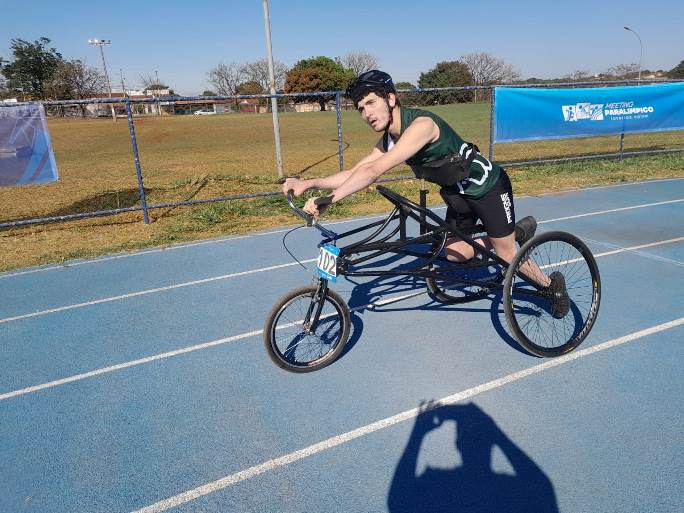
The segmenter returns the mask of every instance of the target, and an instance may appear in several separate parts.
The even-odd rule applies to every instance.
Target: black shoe
[[[530,216],[527,216],[518,221],[515,225],[515,239],[517,243],[521,246],[531,239],[535,234],[537,226],[537,223],[534,217]]]
[[[548,289],[551,294],[552,308],[552,314],[554,318],[560,319],[564,317],[568,314],[570,307],[570,300],[567,291],[563,274],[561,272],[555,271],[549,275],[551,282]]]

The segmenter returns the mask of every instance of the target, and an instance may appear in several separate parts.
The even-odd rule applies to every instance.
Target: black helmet
[[[360,74],[348,87],[345,94],[352,99],[355,104],[368,92],[372,92],[397,93],[390,75],[382,71],[376,70],[371,70]]]

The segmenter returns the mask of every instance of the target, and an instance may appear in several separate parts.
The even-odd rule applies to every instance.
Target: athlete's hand
[[[296,178],[287,178],[283,184],[282,189],[283,194],[287,196],[288,191],[292,190],[295,197],[299,196],[308,189],[305,182]]]
[[[317,205],[315,201],[321,198],[317,197],[313,197],[308,199],[303,208],[304,211],[311,215],[317,220],[327,209],[329,205]]]

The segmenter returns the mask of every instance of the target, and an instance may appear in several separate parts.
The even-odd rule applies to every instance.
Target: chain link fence
[[[44,103],[61,179],[58,183],[0,189],[0,229],[140,211],[148,223],[150,210],[161,209],[168,211],[183,206],[278,195],[273,126],[268,95],[247,95],[227,97],[118,98]],[[491,132],[493,86],[401,90],[398,95],[402,105],[431,110],[445,119],[464,139],[473,142],[506,168],[601,158],[620,159],[627,156],[684,151],[684,132],[680,131],[527,142],[493,144]],[[285,175],[307,177],[326,175],[358,162],[375,144],[380,136],[367,127],[352,105],[339,91],[277,95]],[[635,81],[535,85],[535,87],[566,87],[634,85]],[[385,180],[412,178],[409,167],[401,166]],[[111,118],[110,105],[115,105],[116,123]]]

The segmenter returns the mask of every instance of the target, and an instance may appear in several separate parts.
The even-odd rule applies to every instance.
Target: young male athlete
[[[374,131],[384,134],[370,153],[353,167],[324,178],[304,180],[289,177],[283,184],[283,194],[292,189],[297,197],[310,188],[333,190],[330,200],[334,203],[374,183],[381,175],[399,164],[406,162],[417,176],[441,186],[440,194],[447,205],[446,223],[467,232],[480,218],[488,236],[477,239],[479,243],[495,251],[498,256],[510,262],[516,253],[516,239],[521,245],[534,235],[537,223],[529,216],[516,225],[511,183],[504,169],[481,155],[476,146],[463,140],[442,118],[432,112],[400,106],[392,78],[385,72],[372,70],[358,76],[347,90],[361,116]],[[464,241],[454,237],[448,240],[445,256],[452,261],[465,261],[474,257],[474,249]],[[565,290],[563,275],[555,272],[550,278],[539,272],[541,285]],[[305,203],[304,210],[317,218],[323,212],[312,197]],[[570,304],[561,308],[564,317]]]

